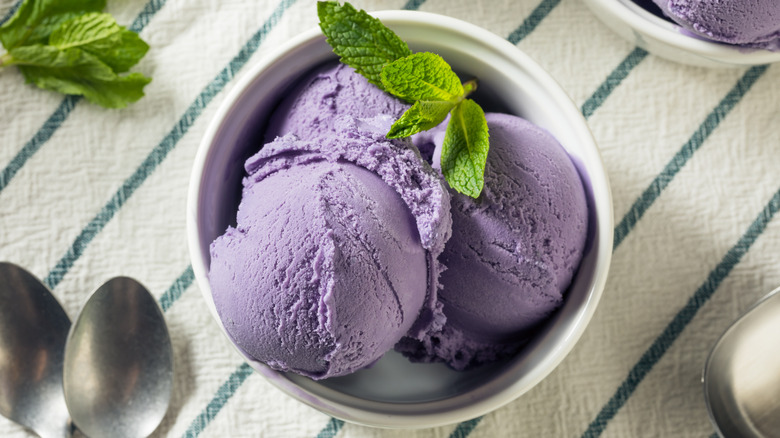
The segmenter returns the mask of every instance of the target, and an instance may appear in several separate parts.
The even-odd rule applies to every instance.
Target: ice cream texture
[[[271,118],[268,129],[265,135],[266,141],[271,141],[278,136],[292,133],[300,138],[312,139],[325,135],[333,135],[336,119],[345,115],[358,119],[370,119],[381,115],[395,120],[410,106],[380,90],[354,71],[351,67],[338,63],[329,63],[315,69],[286,96]]]
[[[556,139],[545,130],[521,118],[507,114],[487,113],[486,117],[490,132],[490,147],[485,174],[485,188],[477,200],[457,193],[452,194],[453,234],[439,260],[448,268],[441,275],[442,288],[440,295],[447,321],[442,331],[421,341],[406,338],[398,348],[418,361],[443,361],[458,370],[504,358],[516,352],[540,324],[562,305],[565,293],[581,261],[587,236],[588,210],[583,185],[574,164]],[[437,168],[443,134],[440,127],[423,137],[418,137],[417,142],[433,141],[438,147],[433,164]]]
[[[702,37],[719,42],[744,46],[774,50],[780,50],[780,3],[776,0],[653,0],[669,18],[687,30]]]
[[[443,361],[458,370],[497,360],[516,352],[531,333],[559,306],[582,257],[587,225],[587,209],[582,183],[569,157],[551,134],[516,116],[489,113],[490,143],[483,194],[476,200],[448,190],[440,172],[428,166],[431,159],[437,167],[445,125],[413,138],[426,160],[409,140],[387,140],[383,133],[409,106],[371,85],[350,68],[340,64],[321,67],[309,74],[276,109],[266,136],[268,143],[245,163],[242,197],[236,223],[212,243],[209,282],[220,319],[235,344],[248,356],[281,371],[291,371],[317,379],[344,375],[370,365],[393,347],[415,361]]]
[[[409,141],[387,141],[383,135],[392,120],[383,114],[358,120],[350,114],[354,108],[342,108],[340,91],[360,100],[373,93],[378,101],[391,98],[375,88],[356,96],[353,84],[337,79],[334,87],[310,87],[320,100],[307,93],[284,121],[290,132],[269,143],[245,162],[246,174],[236,224],[212,243],[209,277],[215,305],[229,337],[245,354],[278,370],[291,371],[317,379],[344,375],[374,363],[403,336],[421,338],[431,330],[439,330],[443,321],[441,306],[436,297],[440,268],[437,258],[450,234],[449,195],[435,171],[423,161]],[[320,114],[317,119],[321,129],[310,131],[312,112]],[[314,83],[330,82],[317,73]],[[347,74],[347,82],[362,78]]]

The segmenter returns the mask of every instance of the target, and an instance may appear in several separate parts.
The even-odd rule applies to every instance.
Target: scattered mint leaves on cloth
[[[147,53],[149,46],[135,33],[117,24],[110,14],[100,12],[105,6],[105,0],[25,0],[13,16],[0,29],[0,41],[7,52],[0,57],[0,68],[16,65],[27,81],[41,88],[74,95],[83,95],[87,100],[108,108],[122,108],[144,96],[143,88],[152,80],[140,73],[118,74],[126,72]]]
[[[0,42],[8,51],[12,48],[27,44],[45,44],[50,34],[63,22],[67,20],[89,12],[100,12],[106,5],[106,0],[25,0],[19,7],[16,12],[0,29]]]
[[[318,14],[321,28],[333,50],[340,58],[342,62],[352,67],[370,82],[385,91],[413,104],[392,126],[386,136],[390,138],[406,137],[437,126],[450,114],[451,118],[446,131],[442,149],[441,166],[446,181],[454,190],[474,198],[479,196],[484,186],[484,173],[489,145],[489,135],[484,113],[480,106],[466,97],[476,89],[476,81],[470,81],[463,84],[444,59],[430,52],[412,53],[405,42],[377,19],[362,10],[357,10],[347,2],[342,5],[334,1],[318,2]]]

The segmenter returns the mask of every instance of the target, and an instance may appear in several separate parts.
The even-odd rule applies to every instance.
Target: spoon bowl
[[[161,310],[147,289],[135,280],[125,277],[117,277],[103,284],[87,301],[70,331],[66,348],[63,375],[65,399],[73,420],[80,430],[90,437],[147,437],[156,429],[166,412],[170,400],[173,377],[173,357],[171,343]]]
[[[705,398],[711,421],[720,435],[725,438],[737,437],[752,438],[780,438],[780,398],[777,393],[780,388],[780,344],[777,339],[780,332],[780,287],[766,296],[737,319],[723,334],[713,348],[705,364],[703,379]]]
[[[23,268],[7,262],[0,262],[0,414],[19,424],[28,428],[45,438],[66,437],[70,436],[69,416],[64,397],[62,377],[63,359],[70,320],[60,304],[45,285]]]

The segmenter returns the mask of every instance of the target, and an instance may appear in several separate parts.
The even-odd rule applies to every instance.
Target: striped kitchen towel
[[[286,396],[249,368],[226,342],[202,300],[189,263],[185,227],[185,201],[193,157],[210,119],[241,72],[272,48],[316,25],[316,7],[311,0],[108,0],[108,9],[121,23],[140,33],[152,48],[135,70],[152,77],[144,98],[122,110],[105,110],[76,97],[66,97],[29,86],[14,69],[0,69],[0,258],[25,266],[48,284],[73,318],[92,290],[111,276],[129,274],[153,290],[166,314],[175,351],[176,375],[171,408],[154,436],[187,437],[627,437],[708,437],[714,434],[705,410],[700,380],[705,357],[719,335],[737,315],[780,283],[780,220],[774,220],[780,204],[780,68],[771,66],[716,70],[684,66],[660,59],[622,40],[602,25],[579,0],[354,0],[354,5],[369,10],[411,8],[448,15],[491,29],[537,60],[563,87],[581,109],[599,144],[612,184],[616,221],[614,255],[607,288],[595,317],[575,349],[553,373],[523,397],[483,417],[446,427],[397,432],[343,423]],[[33,435],[0,417],[0,436],[19,438]],[[0,20],[5,20],[15,5],[4,1]]]

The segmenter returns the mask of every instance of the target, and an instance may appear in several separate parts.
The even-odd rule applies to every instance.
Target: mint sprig
[[[484,173],[489,144],[488,128],[484,113],[477,103],[466,97],[476,89],[476,80],[463,84],[447,63],[438,55],[426,52],[412,54],[407,45],[394,33],[377,19],[362,10],[358,11],[348,3],[341,5],[334,1],[318,2],[319,24],[329,43],[342,62],[352,67],[372,83],[391,94],[414,104],[392,126],[386,136],[390,138],[406,137],[437,126],[451,113],[451,118],[446,131],[441,155],[442,171],[447,182],[454,190],[474,198],[479,196],[484,186]]]
[[[431,53],[416,53],[388,64],[382,71],[381,76],[385,90],[394,95],[405,100],[414,102],[413,106],[402,115],[393,125],[387,134],[388,138],[406,137],[439,125],[453,108],[458,105],[464,97],[464,88],[458,77],[447,63],[438,55]]]
[[[449,112],[453,109],[455,105],[449,102],[433,101],[417,101],[392,125],[386,136],[388,138],[401,138],[410,136],[414,134],[434,128],[443,122]]]
[[[356,10],[351,4],[347,3],[340,5],[336,2],[318,2],[317,8],[321,28],[333,50],[340,57],[342,62],[352,67],[372,84],[382,88],[381,73],[383,67],[392,61],[412,54],[407,44],[377,19],[362,10]]]
[[[0,27],[0,42],[6,50],[24,45],[39,44],[45,44],[50,34],[62,23],[67,20],[84,14],[88,12],[100,12],[106,6],[106,0],[25,0],[10,19]]]
[[[470,99],[465,99],[452,110],[451,119],[446,130],[441,155],[441,169],[450,186],[456,185],[461,188],[460,192],[475,198],[478,197],[484,185],[484,171],[487,159],[488,127],[484,112],[478,104]]]
[[[96,13],[92,12],[65,22],[50,34],[49,44],[60,50],[78,48],[97,57],[117,73],[126,72],[145,55],[150,47],[137,34],[117,24],[111,15],[104,13]]]
[[[122,108],[144,96],[143,89],[152,79],[138,73],[123,75],[145,55],[149,47],[137,34],[117,24],[111,15],[99,12],[105,5],[105,0],[25,0],[14,15],[0,29],[0,41],[7,52],[0,56],[0,68],[16,65],[27,81],[41,88],[74,95],[83,95],[87,100],[109,108]]]
[[[425,52],[413,54],[396,60],[383,68],[381,74],[382,83],[387,91],[396,96],[406,100],[429,100],[448,101],[456,104],[464,93],[464,89],[458,77],[444,59],[434,53]]]

